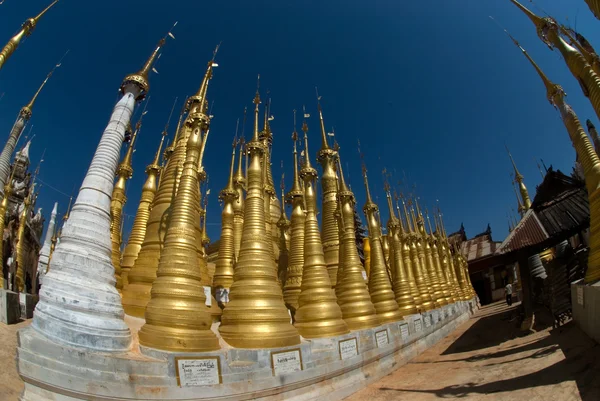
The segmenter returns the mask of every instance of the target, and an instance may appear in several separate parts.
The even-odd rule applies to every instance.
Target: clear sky
[[[65,211],[70,193],[76,194],[116,101],[123,76],[139,69],[158,41],[175,21],[179,22],[157,65],[158,74],[151,74],[150,100],[134,158],[134,175],[128,186],[126,233],[133,220],[145,176],[144,168],[152,160],[175,96],[179,97],[178,110],[184,97],[196,92],[215,44],[223,41],[208,94],[214,116],[205,161],[211,192],[209,200],[209,237],[219,238],[220,212],[216,195],[225,185],[236,122],[246,105],[251,108],[259,72],[263,100],[268,88],[272,102],[274,140],[273,173],[278,187],[283,160],[290,189],[292,111],[306,105],[309,118],[310,155],[314,158],[320,145],[314,86],[319,86],[327,129],[334,127],[347,173],[361,208],[365,198],[356,143],[360,139],[370,176],[371,189],[383,210],[382,219],[388,220],[380,170],[396,171],[395,181],[401,180],[405,171],[409,187],[416,183],[418,195],[430,208],[439,198],[448,231],[456,231],[463,221],[469,237],[483,231],[490,222],[495,240],[503,240],[507,233],[507,212],[517,207],[510,180],[511,166],[503,144],[510,148],[533,198],[541,177],[534,159],[541,159],[568,174],[576,156],[558,114],[546,100],[544,87],[525,58],[488,16],[492,16],[518,38],[551,79],[564,86],[570,103],[581,118],[598,123],[591,107],[557,51],[550,51],[537,37],[533,25],[509,0],[413,1],[218,1],[208,2],[173,0],[86,1],[62,0],[46,16],[0,72],[0,135],[3,144],[19,111],[67,49],[71,50],[36,103],[31,123],[35,137],[31,150],[33,170],[46,150],[40,176],[43,183],[38,203],[48,218],[54,201],[59,201],[59,214]],[[522,1],[539,15],[544,11],[574,26],[593,43],[600,33],[600,22],[594,18],[583,0]],[[50,0],[6,0],[0,7],[0,41],[3,46],[26,18],[37,14]],[[246,126],[247,135],[253,126],[250,118]]]

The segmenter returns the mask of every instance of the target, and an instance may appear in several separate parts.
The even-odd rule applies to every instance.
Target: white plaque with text
[[[582,287],[580,286],[578,286],[576,287],[577,291],[577,303],[582,306],[584,306],[584,291]]]
[[[342,360],[348,359],[354,356],[358,355],[357,338],[352,338],[347,340],[341,341],[339,343],[339,348],[340,356]]]
[[[423,321],[425,328],[427,328],[431,326],[431,322],[432,316],[430,315],[426,316],[424,316]]]
[[[212,300],[211,287],[209,286],[204,286],[204,293],[206,298],[205,303],[206,306],[211,306],[212,304]]]
[[[290,351],[271,353],[273,371],[274,375],[278,375],[291,373],[302,370],[301,357],[301,353],[300,349],[290,350]]]
[[[200,386],[220,384],[220,371],[219,358],[193,359],[176,358],[178,380],[180,387]]]
[[[408,324],[402,324],[400,325],[399,326],[400,330],[402,339],[404,339],[408,338],[409,334],[409,331]]]
[[[381,331],[375,333],[375,335],[378,349],[387,346],[389,342],[387,330],[383,330]]]
[[[421,319],[418,319],[414,321],[415,332],[420,332],[422,329],[422,324]]]

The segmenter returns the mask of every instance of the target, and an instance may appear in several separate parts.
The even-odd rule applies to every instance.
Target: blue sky
[[[516,37],[554,81],[562,85],[579,117],[598,123],[590,105],[557,52],[550,51],[537,37],[532,23],[507,0],[415,1],[222,1],[216,2],[139,0],[97,2],[62,0],[45,17],[0,72],[0,135],[3,144],[21,107],[26,104],[53,65],[69,48],[70,52],[41,95],[33,111],[32,169],[46,150],[40,176],[43,183],[38,203],[47,216],[56,200],[62,215],[69,200],[65,194],[76,193],[118,96],[117,91],[124,76],[139,69],[158,41],[176,20],[175,41],[169,41],[151,79],[150,100],[134,158],[134,176],[129,182],[126,233],[133,219],[145,177],[144,168],[152,159],[175,96],[179,97],[178,110],[184,97],[196,92],[214,46],[222,40],[217,69],[208,92],[214,115],[205,163],[210,178],[209,237],[218,239],[221,216],[216,194],[226,184],[231,144],[237,121],[255,96],[256,74],[260,73],[263,100],[268,88],[272,102],[274,140],[273,173],[278,185],[283,161],[290,188],[292,111],[306,105],[309,118],[310,154],[314,157],[320,144],[314,87],[319,86],[327,129],[335,128],[343,160],[361,209],[365,199],[356,139],[360,139],[370,176],[371,192],[379,199],[383,220],[388,220],[380,170],[396,171],[397,181],[405,170],[410,187],[415,183],[422,202],[431,206],[439,198],[448,231],[455,231],[463,221],[469,237],[483,231],[490,222],[495,240],[502,240],[507,233],[507,211],[516,204],[510,181],[511,166],[503,144],[510,148],[532,196],[541,179],[534,158],[569,174],[575,154],[557,112],[547,102],[543,85],[526,60],[488,16],[492,15]],[[600,34],[600,22],[594,18],[583,0],[541,0],[525,4],[539,14],[544,11],[574,26],[591,41]],[[43,9],[50,0],[6,0],[0,7],[0,42],[5,43],[18,29],[23,21]],[[245,129],[248,134],[253,122],[249,119]]]

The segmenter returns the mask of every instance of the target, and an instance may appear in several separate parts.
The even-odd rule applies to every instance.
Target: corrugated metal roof
[[[529,209],[515,228],[507,237],[496,251],[499,254],[503,254],[543,242],[544,241],[549,238],[548,234],[534,211]]]
[[[589,204],[587,192],[584,188],[580,188],[565,192],[555,199],[539,206],[536,210],[536,214],[550,237],[556,236],[566,232],[580,230],[589,225]]]

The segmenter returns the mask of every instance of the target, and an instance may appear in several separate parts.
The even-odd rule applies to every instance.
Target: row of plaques
[[[211,356],[207,357],[179,357],[175,358],[178,385],[182,387],[215,385],[221,383],[221,371],[220,360],[218,356]],[[301,371],[303,368],[301,348],[288,350],[271,353],[272,371],[275,376]],[[356,336],[338,342],[339,355],[341,360],[346,360],[358,355],[358,344]],[[427,328],[440,318],[439,312],[435,311],[436,317],[430,314],[414,320],[414,332],[417,333],[423,330],[423,325]],[[389,345],[388,330],[386,329],[375,332],[375,338],[378,349]],[[404,341],[410,336],[408,323],[404,322],[398,325],[401,337]],[[455,315],[456,311],[453,304],[451,309],[444,312],[444,316]],[[208,293],[206,299],[210,299]]]
[[[177,373],[177,382],[180,387],[203,386],[221,384],[221,371],[220,360],[218,356],[210,356],[208,357],[179,357],[175,358]],[[275,376],[301,371],[303,368],[301,348],[283,351],[273,352],[271,354],[272,369]],[[338,342],[339,355],[341,360],[346,360],[358,355],[358,344],[356,336]],[[388,329],[376,331],[375,336],[376,343],[378,348],[383,348],[389,344]],[[399,328],[402,339],[405,340],[409,335],[408,323],[400,323]],[[414,321],[415,332],[421,331],[422,327],[421,318]]]

